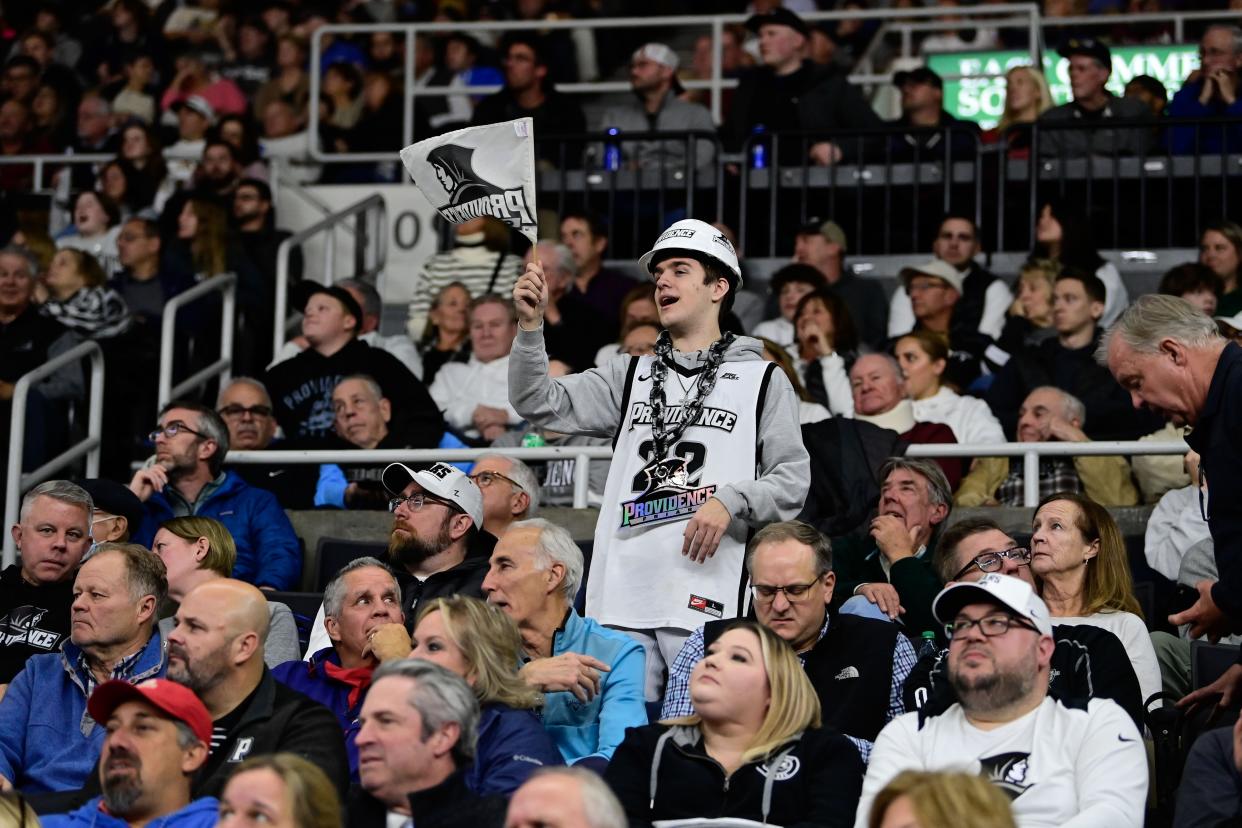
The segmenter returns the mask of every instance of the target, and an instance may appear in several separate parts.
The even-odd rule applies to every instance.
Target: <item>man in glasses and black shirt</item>
[[[1124,646],[1114,633],[1094,626],[1062,624],[1052,628],[1054,646],[1047,694],[1054,699],[1108,698],[1118,703],[1141,729],[1142,725],[1142,698],[1138,680]],[[1029,566],[1031,558],[1030,548],[1019,545],[992,520],[985,518],[967,518],[956,523],[944,532],[935,562],[936,569],[947,584],[980,581],[986,574],[997,573],[1016,578],[1035,587]],[[958,700],[947,673],[947,648],[935,647],[933,651],[922,653],[904,688],[905,710],[917,710],[924,717],[941,713]]]
[[[815,528],[798,520],[768,524],[749,541],[745,562],[751,585],[751,610],[754,616],[793,647],[812,682],[823,709],[824,726],[841,731],[856,744],[865,761],[882,726],[907,710],[901,692],[916,658],[914,648],[896,624],[851,614],[828,614],[835,584],[830,541]],[[660,718],[669,719],[694,714],[688,687],[691,672],[711,644],[734,619],[713,620],[691,633],[671,666]]]
[[[231,450],[257,451],[301,448],[296,442],[276,437],[278,427],[271,398],[263,383],[251,377],[234,377],[219,393],[216,409],[228,428]],[[274,462],[259,464],[237,464],[231,467],[242,479],[251,485],[272,492],[284,509],[311,509],[314,505],[318,467],[313,465],[295,465]]]

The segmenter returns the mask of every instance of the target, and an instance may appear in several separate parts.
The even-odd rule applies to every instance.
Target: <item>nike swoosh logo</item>
[[[649,380],[651,377],[650,373],[646,375],[640,375],[637,379],[637,381],[641,382]]]
[[[1136,740],[1132,738],[1125,738],[1119,734],[1118,737],[1119,741],[1124,742],[1135,742]]]
[[[268,474],[269,477],[275,477],[279,475],[284,473],[284,469],[279,470],[269,471]]]

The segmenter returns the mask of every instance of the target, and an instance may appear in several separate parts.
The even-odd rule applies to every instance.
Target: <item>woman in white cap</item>
[[[689,219],[671,225],[638,263],[654,279],[661,332],[655,355],[620,359],[583,373],[551,380],[541,324],[548,293],[542,267],[532,262],[513,290],[521,327],[510,354],[509,399],[524,418],[563,433],[617,437],[597,529],[586,597],[587,615],[631,634],[647,648],[649,701],[658,698],[665,665],[672,663],[689,632],[711,619],[736,617],[745,613],[744,542],[748,528],[791,518],[801,509],[808,485],[810,461],[801,441],[797,398],[789,382],[775,364],[764,362],[758,340],[721,333],[720,316],[729,310],[742,279],[735,250],[724,235],[706,222]]]

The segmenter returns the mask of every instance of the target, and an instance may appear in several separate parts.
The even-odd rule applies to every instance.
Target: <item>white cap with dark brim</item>
[[[957,582],[942,590],[933,601],[932,612],[936,619],[943,624],[951,623],[963,607],[975,603],[998,604],[1027,620],[1043,635],[1052,636],[1052,626],[1047,606],[1028,583],[1018,578],[997,573],[989,573],[977,582]]]
[[[475,527],[481,529],[483,525],[483,501],[481,491],[472,479],[455,466],[440,462],[416,472],[400,462],[391,464],[384,469],[381,479],[384,486],[393,496],[402,496],[411,482],[418,484],[425,492],[453,503],[472,519]]]

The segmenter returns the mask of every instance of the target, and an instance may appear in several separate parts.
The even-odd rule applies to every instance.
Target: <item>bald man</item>
[[[290,751],[319,766],[345,795],[350,774],[341,729],[332,711],[276,681],[264,664],[264,642],[268,629],[269,616],[264,595],[253,585],[232,579],[219,579],[202,584],[186,594],[175,616],[175,626],[168,636],[168,678],[190,688],[205,704],[213,720],[212,750],[194,788],[194,797],[218,796],[231,772],[246,756]]]

